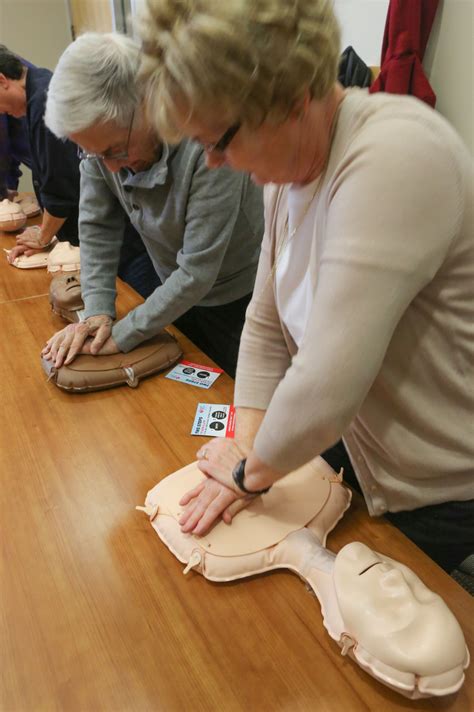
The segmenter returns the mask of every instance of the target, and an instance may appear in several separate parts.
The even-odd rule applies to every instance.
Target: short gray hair
[[[67,48],[60,58],[49,86],[45,117],[46,126],[59,138],[65,138],[73,134],[87,129],[94,125],[113,121],[122,126],[127,126],[141,95],[136,79],[140,61],[139,46],[131,39],[118,33],[96,33],[90,32],[82,35]]]
[[[229,121],[241,121],[251,126],[257,126],[265,120],[274,123],[284,120],[303,99],[307,90],[315,100],[324,98],[331,90],[337,79],[340,48],[340,31],[333,9],[333,0],[148,0],[139,28],[143,43],[142,81],[147,82],[148,113],[161,136],[170,141],[179,139],[181,134],[176,125],[177,105],[185,103],[191,115],[209,115],[226,116]]]

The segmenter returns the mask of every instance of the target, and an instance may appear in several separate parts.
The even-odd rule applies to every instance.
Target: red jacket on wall
[[[398,94],[412,94],[434,107],[436,101],[436,97],[423,70],[422,61],[436,12],[439,0],[390,0],[387,16],[382,47],[381,70],[379,75],[370,88],[370,93],[381,91]]]

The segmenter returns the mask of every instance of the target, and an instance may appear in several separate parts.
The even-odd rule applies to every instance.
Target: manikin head
[[[0,44],[0,113],[5,113],[17,118],[23,117],[26,113],[27,102],[26,98],[25,85],[27,69],[16,55],[3,45]]]
[[[149,167],[158,159],[161,145],[156,133],[147,121],[142,106],[142,96],[136,77],[140,61],[139,47],[131,39],[117,33],[85,33],[72,43],[61,56],[49,86],[45,118],[46,125],[57,137],[70,139],[80,147],[82,156],[97,157],[114,173],[125,166],[139,173]]]
[[[358,541],[345,546],[336,557],[334,576],[340,611],[349,635],[357,641],[363,641],[363,647],[381,661],[403,672],[413,672],[419,676],[445,673],[447,659],[462,666],[466,653],[463,634],[454,616],[439,595],[428,589],[415,573],[401,563],[378,554]]]

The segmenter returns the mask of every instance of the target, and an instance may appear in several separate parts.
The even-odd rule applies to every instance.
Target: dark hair
[[[0,73],[3,73],[8,79],[19,80],[23,75],[25,68],[19,58],[4,45],[0,43]]]

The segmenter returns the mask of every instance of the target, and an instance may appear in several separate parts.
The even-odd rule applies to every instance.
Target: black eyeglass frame
[[[218,141],[214,143],[203,143],[204,148],[208,153],[215,152],[223,153],[228,147],[230,143],[240,129],[242,124],[238,121],[230,126],[224,133]]]
[[[125,150],[114,154],[104,154],[90,153],[83,150],[78,144],[77,149],[77,155],[80,160],[96,159],[110,161],[110,160],[114,161],[125,160],[128,158],[129,145],[135,117],[135,109],[132,113],[131,119],[128,130]]]

